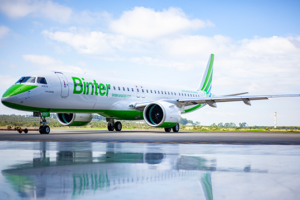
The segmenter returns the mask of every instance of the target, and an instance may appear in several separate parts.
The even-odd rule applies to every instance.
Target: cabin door
[[[60,81],[61,87],[61,97],[65,98],[68,97],[69,93],[69,88],[67,79],[63,73],[59,72],[55,72],[55,73],[58,77]]]

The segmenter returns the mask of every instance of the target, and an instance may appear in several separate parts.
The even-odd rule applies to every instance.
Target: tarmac
[[[282,145],[300,145],[300,133],[285,133],[263,132],[205,132],[185,131],[181,131],[177,133],[172,132],[168,133],[161,130],[154,131],[142,130],[123,130],[120,132],[111,132],[106,130],[96,129],[52,129],[49,135],[40,134],[36,131],[32,131],[25,134],[24,133],[20,134],[16,131],[0,131],[0,141],[35,141],[44,142],[48,141],[57,142],[111,142],[134,143],[164,143],[168,144],[172,143],[179,144],[241,144],[246,145],[259,144]]]

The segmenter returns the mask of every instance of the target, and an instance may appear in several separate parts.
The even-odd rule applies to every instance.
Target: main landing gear
[[[114,122],[114,119],[107,118],[106,121],[108,122],[107,129],[108,127],[108,131],[112,131],[116,130],[117,131],[121,131],[122,129],[122,123],[118,121],[116,122]]]
[[[46,124],[50,124],[47,122],[46,123],[46,119],[44,116],[43,118],[40,112],[40,117],[41,121],[40,122],[39,133],[42,134],[49,134],[50,132],[50,127]]]
[[[165,132],[170,132],[172,128],[173,132],[178,132],[180,127],[179,128],[179,124],[176,124],[174,127],[170,128],[165,128]]]

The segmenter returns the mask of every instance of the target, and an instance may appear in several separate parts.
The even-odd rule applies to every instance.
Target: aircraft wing
[[[283,94],[279,95],[257,95],[237,96],[220,96],[212,97],[192,98],[182,98],[177,100],[178,102],[183,104],[186,106],[191,105],[195,105],[205,103],[212,107],[217,107],[216,104],[217,103],[222,102],[226,102],[243,101],[245,104],[250,106],[251,104],[250,100],[268,100],[269,98],[288,97],[300,97],[300,94]]]

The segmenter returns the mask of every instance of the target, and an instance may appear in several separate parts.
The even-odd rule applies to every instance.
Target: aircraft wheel
[[[116,130],[117,131],[121,131],[122,127],[122,123],[118,121],[114,124],[115,131]]]
[[[171,128],[165,128],[165,132],[170,132],[171,130]]]
[[[21,134],[23,132],[20,130],[18,130],[19,134]]]
[[[179,124],[177,124],[172,128],[173,132],[179,132]]]
[[[40,126],[39,128],[39,132],[40,134],[44,134],[43,126]]]
[[[28,129],[26,127],[24,130],[25,135],[26,134],[28,133]]]
[[[107,125],[108,131],[114,131],[114,126],[111,125],[111,123],[108,123],[108,127]]]
[[[50,132],[50,127],[48,126],[44,126],[43,129],[44,134],[49,134]]]

